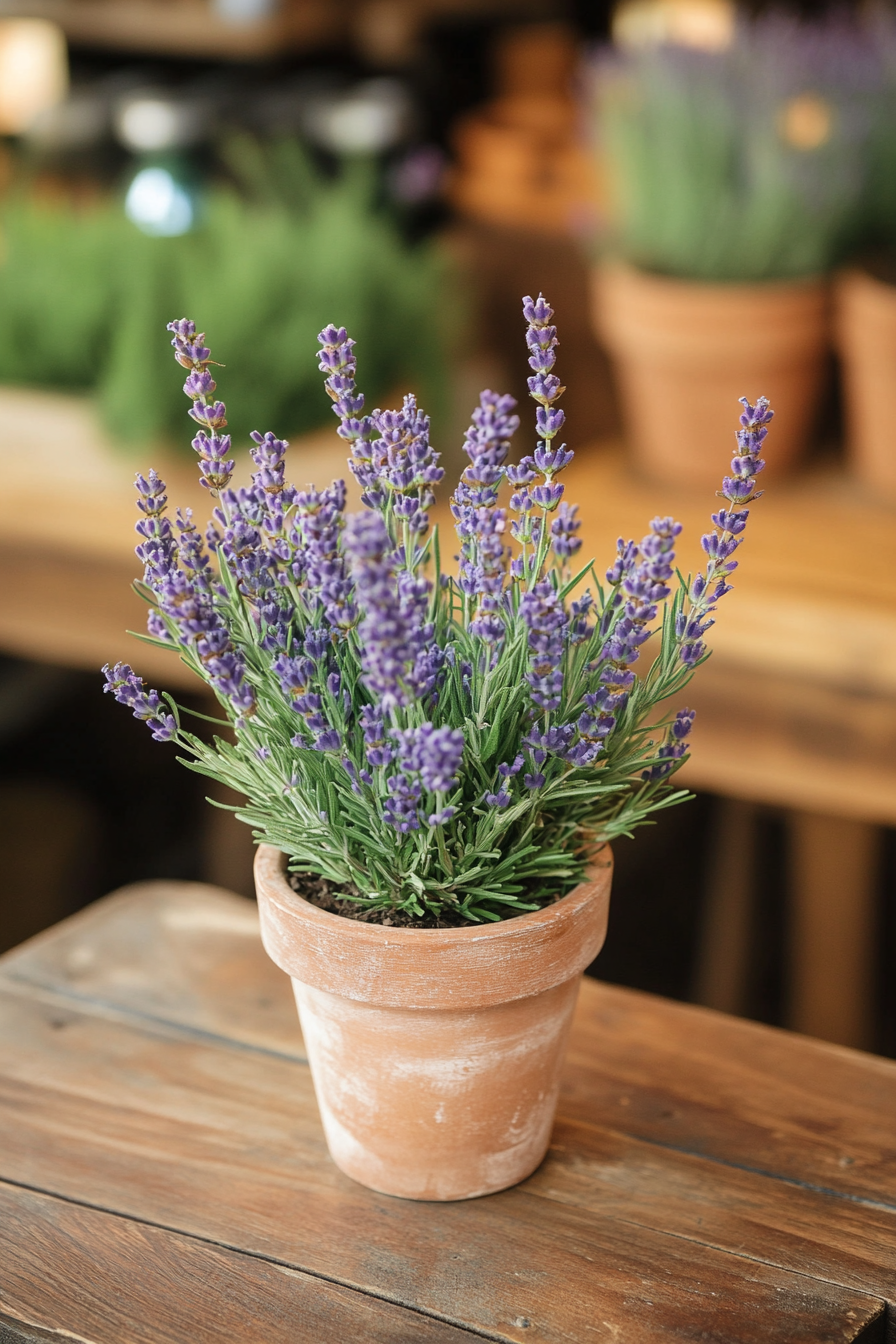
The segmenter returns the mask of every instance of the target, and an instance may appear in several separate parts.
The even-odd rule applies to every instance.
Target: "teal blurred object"
[[[292,433],[330,423],[329,402],[320,390],[315,335],[328,321],[348,326],[364,351],[358,376],[372,408],[399,385],[417,383],[436,414],[446,401],[446,365],[453,307],[444,259],[434,244],[406,244],[392,216],[376,206],[376,170],[369,161],[348,161],[332,179],[316,168],[296,141],[264,145],[244,137],[225,146],[226,160],[240,187],[213,185],[204,192],[197,228],[178,237],[147,237],[126,218],[119,200],[79,208],[43,205],[20,194],[7,201],[0,216],[4,254],[0,275],[0,382],[95,390],[106,422],[118,439],[141,442],[163,438],[189,444],[188,406],[172,361],[165,324],[185,315],[216,334],[216,353],[225,367],[216,375],[231,409],[230,430],[238,438],[255,429]]]
[[[827,272],[862,238],[872,133],[883,73],[872,33],[844,17],[810,23],[774,16],[739,23],[730,49],[712,52],[669,45],[628,50],[598,59],[593,71],[598,138],[607,162],[616,211],[614,247],[638,267],[684,278],[711,281],[752,281],[793,278]]]
[[[196,226],[199,213],[199,200],[197,191],[179,164],[162,161],[141,165],[132,178],[125,194],[124,211],[129,220],[147,235],[160,237],[175,237],[186,233]]]

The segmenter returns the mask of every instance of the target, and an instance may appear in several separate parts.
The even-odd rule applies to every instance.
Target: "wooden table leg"
[[[879,870],[881,833],[876,826],[846,818],[795,811],[790,816],[790,877],[789,948],[790,974],[789,1026],[800,1032],[841,1044],[861,1048],[872,1048],[875,973],[874,956],[876,909],[876,883]]]
[[[721,797],[716,804],[717,811],[708,869],[708,878],[693,990],[694,1002],[732,1014],[744,1014],[749,970],[755,864],[757,807],[754,803]]]

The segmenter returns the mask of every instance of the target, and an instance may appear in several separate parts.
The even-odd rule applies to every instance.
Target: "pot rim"
[[[693,291],[698,289],[710,292],[733,291],[769,293],[773,291],[791,292],[800,290],[815,292],[827,290],[830,285],[831,275],[827,272],[819,272],[801,276],[785,277],[775,277],[753,280],[713,280],[702,277],[685,277],[647,269],[636,265],[624,258],[608,256],[596,259],[595,270],[603,274],[624,274],[646,284]]]
[[[552,905],[495,923],[443,929],[400,928],[359,922],[319,909],[293,891],[286,879],[287,854],[271,845],[259,845],[255,866],[263,942],[274,962],[296,980],[344,997],[393,1007],[470,1008],[497,1004],[543,992],[581,972],[595,958],[605,938],[613,860],[610,845],[604,845],[583,882]]]
[[[264,866],[266,877],[271,873],[268,863],[276,864],[276,873],[282,878],[282,890],[278,890],[278,897],[285,898],[285,903],[300,908],[303,916],[341,930],[344,937],[346,926],[353,930],[373,931],[374,936],[383,935],[411,945],[417,943],[421,936],[448,941],[475,939],[491,931],[496,938],[512,925],[517,926],[550,922],[552,914],[575,897],[581,888],[600,880],[599,873],[608,866],[612,867],[612,853],[609,843],[605,842],[586,871],[586,881],[578,884],[559,900],[533,911],[526,912],[498,922],[471,923],[467,925],[437,929],[385,925],[354,920],[321,908],[306,900],[290,886],[286,876],[287,854],[273,845],[259,844],[254,867]],[[609,855],[610,863],[598,862],[598,856]],[[268,850],[268,856],[262,861],[261,854]]]

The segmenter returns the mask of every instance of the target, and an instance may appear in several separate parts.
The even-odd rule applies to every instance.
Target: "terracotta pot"
[[[285,878],[285,856],[270,846],[260,846],[255,865],[263,943],[269,955],[292,979],[317,1098],[331,1156],[348,1176],[383,1193],[424,1200],[457,1200],[495,1192],[525,1179],[543,1160],[551,1133],[566,1042],[582,972],[599,952],[605,938],[613,860],[608,848],[585,881],[553,906],[499,923],[439,930],[396,929],[353,921],[318,909],[295,894]]]
[[[639,472],[659,482],[716,488],[733,454],[739,397],[768,396],[775,411],[774,446],[768,457],[768,472],[777,478],[795,465],[807,444],[824,369],[828,338],[828,286],[823,279],[750,285],[697,283],[653,275],[620,265],[605,265],[594,270],[593,311],[596,330],[616,363],[630,449]]]
[[[896,287],[860,270],[850,270],[838,277],[835,290],[835,336],[842,361],[846,406],[848,449],[855,474],[874,491],[896,499]]]

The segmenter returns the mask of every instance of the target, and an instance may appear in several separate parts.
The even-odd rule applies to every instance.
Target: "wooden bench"
[[[543,1166],[520,1187],[485,1199],[455,1204],[417,1204],[374,1194],[340,1174],[326,1152],[288,980],[262,953],[254,904],[220,889],[194,884],[151,883],[114,894],[0,959],[0,1342],[79,1341],[83,1344],[343,1344],[344,1340],[445,1344],[477,1339],[546,1344],[595,1341],[755,1344],[896,1340],[896,1063],[589,980],[583,984],[551,1150]]]

